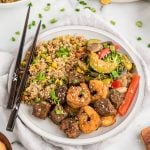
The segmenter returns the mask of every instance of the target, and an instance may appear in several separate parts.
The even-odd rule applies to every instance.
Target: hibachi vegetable
[[[120,106],[118,111],[121,116],[124,116],[127,112],[133,100],[137,90],[139,84],[140,76],[138,74],[134,74],[132,80],[125,96],[125,98],[123,102]]]

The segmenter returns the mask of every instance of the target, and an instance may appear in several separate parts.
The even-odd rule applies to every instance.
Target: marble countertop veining
[[[143,1],[132,3],[113,3],[109,5],[103,6],[100,5],[98,0],[85,0],[91,7],[96,9],[96,13],[99,17],[103,17],[106,22],[110,23],[113,27],[113,28],[119,32],[124,36],[130,41],[134,41],[137,45],[137,47],[140,47],[143,52],[141,54],[150,69],[150,59],[146,56],[149,55],[150,57],[150,48],[147,47],[150,42],[150,12],[149,14],[150,6],[150,2]],[[20,39],[20,35],[18,36],[14,33],[17,31],[21,32],[24,22],[24,17],[25,19],[24,13],[25,15],[27,6],[23,6],[16,8],[12,8],[0,9],[0,52],[8,52],[8,56],[7,58],[9,62],[13,59],[9,55],[16,52]],[[47,28],[49,25],[50,27],[49,20],[56,17],[58,21],[62,13],[71,13],[76,12],[75,10],[77,7],[80,11],[84,11],[87,13],[82,5],[79,4],[77,0],[39,0],[35,2],[31,12],[30,22],[38,20],[37,14],[42,13],[43,17],[43,21]],[[135,140],[133,136],[137,136],[137,129],[141,129],[145,125],[149,125],[150,121],[147,121],[141,125],[137,124],[137,128],[133,131],[132,129],[133,135],[129,135],[131,139],[128,139],[128,133],[129,132],[125,131],[124,135],[120,135],[117,137],[120,143],[117,147],[113,142],[109,141],[104,144],[105,148],[104,150],[119,150],[120,148],[123,150],[129,149],[130,150],[138,150],[143,149],[142,145],[138,137],[134,144],[134,149],[131,140]],[[13,146],[13,150],[24,150],[23,145],[19,141],[19,137],[16,137],[15,134],[6,132],[5,129],[7,121],[3,116],[0,116],[0,131],[7,135]],[[8,71],[1,73],[0,76],[0,81],[7,85],[7,75]],[[47,3],[52,3],[50,12],[44,12],[43,9]],[[135,24],[137,20],[143,21],[143,28],[138,28]],[[123,137],[121,136],[125,136],[124,141],[125,139],[129,144],[124,144],[122,140],[119,140]],[[28,31],[28,37],[30,37],[34,32],[32,29]],[[0,102],[0,115],[4,110]],[[143,105],[144,108],[150,103],[146,101]],[[60,8],[65,8],[65,12],[60,12]],[[12,43],[11,38],[15,37],[16,41]],[[142,121],[140,114],[136,119]],[[115,22],[115,25],[113,25],[110,22],[111,20]],[[142,37],[142,40],[138,41],[137,38]],[[4,89],[0,89],[0,93],[5,91],[2,90]],[[4,97],[0,97],[0,99],[4,99]],[[144,110],[147,111],[147,109]]]

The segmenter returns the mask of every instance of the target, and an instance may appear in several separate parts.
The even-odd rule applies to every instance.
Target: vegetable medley
[[[96,130],[101,127],[107,127],[115,124],[117,114],[124,116],[127,112],[133,100],[137,90],[140,78],[135,70],[135,66],[131,61],[129,57],[121,52],[121,47],[117,44],[110,41],[103,42],[98,39],[90,39],[88,40],[81,36],[75,36],[67,35],[65,36],[57,37],[49,41],[41,43],[36,47],[35,53],[32,64],[30,65],[28,81],[22,96],[22,102],[32,106],[33,110],[32,114],[36,117],[43,119],[50,118],[53,122],[59,126],[62,131],[70,138],[76,138],[82,133],[88,134]],[[24,67],[28,54],[22,64],[22,68]]]

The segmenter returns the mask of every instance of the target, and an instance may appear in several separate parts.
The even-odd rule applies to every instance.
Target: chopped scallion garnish
[[[112,25],[116,25],[116,22],[114,20],[110,20],[110,22]]]
[[[75,11],[79,12],[81,10],[78,8],[76,8]]]
[[[40,13],[39,12],[38,16],[40,19],[43,18],[42,14]]]
[[[15,42],[16,40],[15,36],[14,38],[13,36],[11,39],[12,42]]]
[[[137,37],[137,40],[140,41],[143,39],[141,37]]]
[[[31,26],[35,26],[36,25],[36,21],[33,20],[31,24],[33,25]]]
[[[18,31],[15,32],[16,35],[20,35],[20,32]]]
[[[150,43],[148,43],[147,47],[150,48]]]
[[[78,2],[82,5],[86,5],[88,4],[84,1],[80,1]]]
[[[136,21],[136,26],[140,28],[143,26],[143,22],[141,21]]]
[[[49,3],[48,2],[44,9],[44,11],[49,11],[50,9],[51,4]]]
[[[65,8],[61,8],[60,11],[63,12],[65,11]]]
[[[42,29],[45,29],[46,27],[46,25],[44,24],[42,24]]]
[[[88,6],[86,7],[84,7],[84,9],[88,9],[93,12],[95,13],[96,11],[96,9]]]
[[[52,18],[50,21],[51,24],[53,24],[57,22],[57,19],[56,18]]]

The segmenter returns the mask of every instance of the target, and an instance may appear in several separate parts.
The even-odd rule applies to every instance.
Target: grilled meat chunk
[[[117,112],[113,105],[111,103],[109,99],[102,99],[100,100],[99,100],[94,103],[94,107],[98,114],[101,116],[115,115]]]
[[[45,119],[48,115],[49,111],[51,107],[51,105],[49,103],[45,102],[40,102],[42,103],[38,103],[34,105],[33,106],[33,110],[32,114],[36,117],[40,118],[41,119]]]
[[[56,94],[58,98],[59,99],[61,104],[64,104],[66,100],[67,89],[68,89],[66,85],[64,85],[60,86],[56,91]]]
[[[110,91],[109,96],[111,102],[114,106],[117,110],[118,108],[123,101],[124,99],[124,94],[119,92],[118,91],[113,89],[113,90]]]
[[[56,105],[52,111],[50,113],[50,117],[52,121],[56,124],[60,124],[60,122],[68,116],[67,112],[65,111],[61,105]]]
[[[60,127],[60,129],[64,131],[64,132],[67,136],[67,137],[71,138],[75,138],[79,136],[81,133],[80,129],[79,128],[78,123],[75,119],[71,118],[66,118],[68,119],[65,119],[61,122]]]

